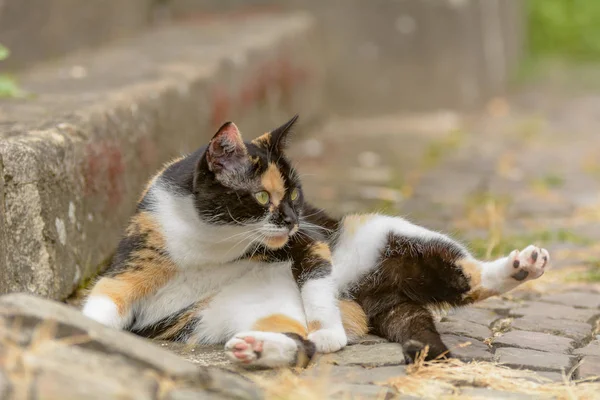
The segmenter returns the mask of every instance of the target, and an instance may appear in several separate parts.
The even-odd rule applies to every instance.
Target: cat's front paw
[[[531,245],[520,251],[515,249],[509,256],[509,261],[510,277],[519,282],[536,279],[542,276],[550,259],[548,250]]]
[[[318,353],[329,353],[338,351],[347,345],[347,337],[345,331],[342,329],[321,329],[309,334],[308,338],[315,346]]]

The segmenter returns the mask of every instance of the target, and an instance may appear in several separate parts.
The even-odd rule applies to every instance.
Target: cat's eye
[[[299,192],[297,188],[294,188],[291,193],[290,196],[291,200],[293,201],[297,200],[299,196]]]
[[[266,205],[269,201],[269,193],[266,191],[261,191],[256,193],[255,192],[255,197],[260,204],[262,205]]]

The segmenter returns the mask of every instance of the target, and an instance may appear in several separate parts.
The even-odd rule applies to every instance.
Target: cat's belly
[[[170,316],[187,307],[204,299],[211,297],[249,272],[261,266],[258,262],[240,261],[235,263],[215,265],[208,265],[193,269],[187,268],[180,268],[178,272],[167,284],[162,287],[152,296],[137,303],[134,307],[135,321],[131,329],[139,329],[151,325]]]
[[[212,298],[207,306],[200,314],[201,320],[194,335],[195,339],[202,343],[223,343],[239,332],[254,330],[259,320],[279,315],[285,318],[291,318],[306,326],[306,322],[299,289],[292,275],[289,261],[283,263],[267,264],[254,268],[246,273],[242,277],[227,285]]]

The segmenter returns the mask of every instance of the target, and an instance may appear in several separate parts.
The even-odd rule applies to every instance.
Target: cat
[[[315,353],[332,353],[370,332],[402,344],[407,362],[413,362],[418,352],[428,348],[426,359],[452,356],[435,327],[432,309],[463,306],[509,291],[523,282],[541,277],[550,258],[547,251],[532,245],[494,261],[478,261],[462,245],[444,235],[413,224],[402,218],[375,214],[349,215],[337,220],[306,202],[298,174],[284,153],[290,132],[298,116],[250,142],[244,142],[237,126],[230,121],[220,127],[208,144],[189,155],[167,164],[147,185],[110,266],[94,285],[84,304],[83,314],[106,325],[150,338],[206,344],[225,343],[225,352],[234,363],[267,367],[306,366]]]

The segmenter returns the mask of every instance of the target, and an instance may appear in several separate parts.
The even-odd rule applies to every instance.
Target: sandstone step
[[[241,19],[215,20],[174,24],[94,51],[84,52],[36,68],[19,77],[25,89],[35,94],[35,99],[0,100],[0,189],[2,196],[0,215],[0,293],[24,291],[62,300],[87,278],[111,255],[146,180],[169,158],[194,150],[203,144],[225,120],[234,119],[249,140],[299,112],[304,123],[318,117],[321,110],[321,77],[319,44],[315,39],[315,26],[311,17],[302,13],[258,15]]]
[[[214,368],[209,368],[195,365],[148,341],[128,333],[111,329],[85,317],[75,309],[56,302],[21,293],[0,296],[0,378],[0,397],[13,399],[32,398],[61,399],[154,399],[158,397],[166,399],[200,398],[221,399],[256,399],[263,398],[261,391],[251,382],[237,374]]]

